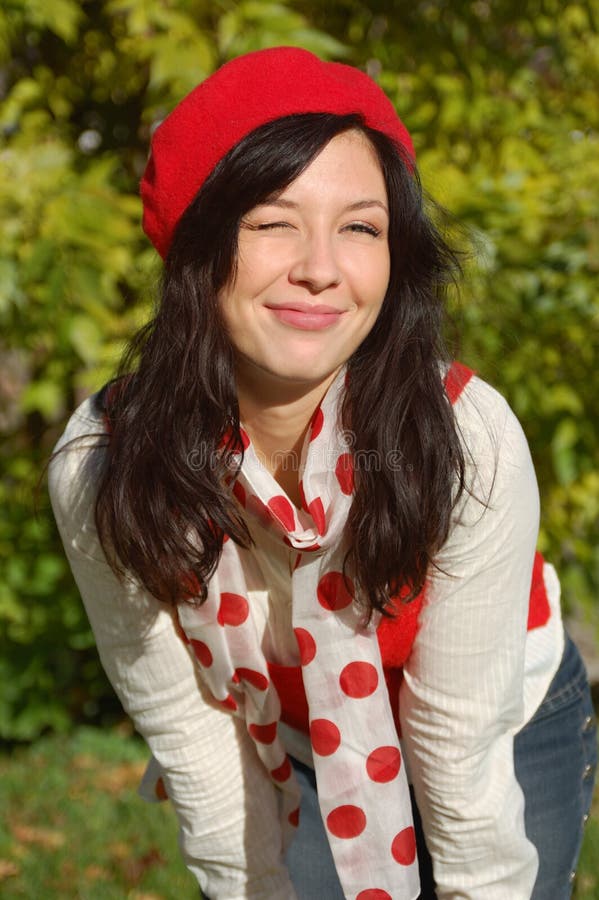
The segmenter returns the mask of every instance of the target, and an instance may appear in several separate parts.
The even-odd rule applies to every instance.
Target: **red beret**
[[[150,157],[140,185],[143,207],[143,228],[161,256],[166,257],[178,220],[216,164],[243,138],[256,128],[275,119],[297,113],[326,112],[339,114],[360,113],[367,125],[388,135],[413,159],[414,148],[409,134],[386,95],[372,79],[358,69],[344,64],[322,61],[306,50],[288,47],[278,47],[254,52],[234,59],[224,65],[187,95],[157,128],[153,136]]]

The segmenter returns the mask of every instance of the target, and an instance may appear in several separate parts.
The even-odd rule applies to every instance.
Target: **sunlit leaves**
[[[343,54],[342,44],[309,24],[309,18],[286,5],[204,0],[104,0],[76,3],[65,0],[11,0],[9,14],[0,10],[0,432],[0,507],[8,513],[0,523],[0,673],[5,689],[0,704],[0,735],[29,739],[46,727],[66,727],[70,716],[90,707],[90,698],[111,696],[101,675],[87,622],[62,553],[43,492],[38,520],[33,509],[37,483],[63,421],[75,405],[111,377],[128,339],[150,314],[160,270],[156,254],[142,235],[138,181],[146,161],[151,129],[178,100],[238,48],[284,43],[303,44],[325,55]]]
[[[228,58],[256,50],[278,45],[301,46],[325,58],[333,56],[340,57],[347,55],[347,48],[332,36],[310,27],[306,17],[280,3],[257,0],[243,0],[241,2],[229,5],[229,9],[219,20],[217,32],[220,52]]]
[[[76,40],[80,26],[84,18],[83,4],[74,0],[7,0],[0,9],[0,62],[9,60],[15,45],[20,43],[24,38],[30,46],[36,45],[41,33],[46,32],[58,37],[67,44],[71,44]]]
[[[29,737],[47,725],[60,727],[82,706],[81,695],[109,696],[93,654],[81,659],[64,656],[65,644],[84,654],[92,639],[45,504],[36,520],[32,511],[35,486],[63,420],[77,402],[110,378],[128,337],[150,314],[160,272],[158,259],[141,232],[138,181],[145,164],[151,131],[183,94],[223,62],[239,53],[279,44],[301,45],[324,56],[360,65],[379,80],[413,133],[424,186],[467,227],[455,235],[470,252],[461,296],[452,295],[452,310],[462,333],[461,358],[504,391],[526,428],[539,476],[543,506],[542,546],[560,570],[566,604],[594,606],[599,588],[599,479],[597,402],[599,227],[599,108],[596,101],[599,55],[596,3],[547,0],[534,13],[518,0],[389,4],[388,0],[339,0],[331,5],[308,0],[87,0],[11,0],[0,9],[0,263],[0,508],[7,511],[0,523],[0,676],[6,688],[0,710],[0,730],[7,736]]]

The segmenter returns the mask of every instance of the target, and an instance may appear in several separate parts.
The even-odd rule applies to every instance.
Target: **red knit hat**
[[[306,50],[288,47],[280,47],[253,52],[228,62],[186,96],[156,130],[152,140],[151,153],[141,184],[143,207],[143,228],[162,257],[166,256],[178,221],[206,178],[227,152],[254,129],[272,120],[296,113],[325,112],[340,114],[360,113],[368,126],[389,135],[413,160],[414,150],[410,136],[391,103],[380,87],[359,69],[343,64],[322,61]]]

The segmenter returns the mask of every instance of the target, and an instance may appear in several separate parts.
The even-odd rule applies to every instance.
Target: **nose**
[[[332,238],[329,234],[320,233],[305,236],[297,250],[297,256],[292,265],[289,272],[289,280],[294,284],[300,284],[306,286],[310,292],[316,294],[340,283],[341,275]]]

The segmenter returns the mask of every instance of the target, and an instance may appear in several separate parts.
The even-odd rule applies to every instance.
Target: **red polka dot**
[[[338,458],[335,469],[335,474],[342,491],[344,494],[349,495],[353,492],[354,486],[354,476],[352,455],[349,453],[344,453]]]
[[[363,832],[366,826],[366,818],[365,814],[361,808],[353,805],[344,805],[336,808],[329,813],[326,820],[326,824],[329,831],[336,837],[347,839],[356,837]]]
[[[399,748],[391,746],[381,746],[370,753],[366,762],[367,773],[371,780],[380,783],[385,783],[393,780],[399,773],[401,766],[401,754]]]
[[[300,480],[298,484],[298,490],[300,498],[301,507],[307,511],[308,510],[308,506],[305,494],[302,480]]]
[[[310,632],[302,628],[294,628],[294,632],[299,649],[301,665],[306,666],[313,660],[316,654],[316,643]]]
[[[273,779],[278,782],[284,782],[290,777],[291,773],[291,765],[288,757],[286,757],[282,765],[275,769],[271,770],[270,774]]]
[[[249,605],[247,600],[240,595],[232,593],[222,592],[219,610],[217,616],[217,620],[220,625],[225,625],[238,626],[245,622],[249,614]]]
[[[175,630],[178,636],[185,644],[190,645],[191,641],[183,629],[180,621],[179,616],[177,611],[175,611],[173,622]]]
[[[350,663],[344,667],[340,675],[340,687],[347,696],[358,699],[370,696],[376,689],[378,685],[378,674],[376,669],[371,663],[358,661]]]
[[[193,639],[191,641],[194,652],[201,665],[207,668],[211,666],[213,661],[213,657],[208,645],[201,641]]]
[[[323,718],[313,720],[310,726],[310,737],[313,748],[316,753],[321,756],[327,756],[333,754],[338,748],[341,742],[341,737],[339,729],[332,721]]]
[[[246,450],[250,443],[250,439],[245,430],[241,426],[239,431],[241,440],[241,446],[234,436],[233,429],[229,426],[224,433],[219,443],[219,449],[224,450],[227,445],[231,445],[229,451],[235,454],[240,453],[242,449]]]
[[[312,441],[319,435],[322,429],[324,422],[324,416],[321,408],[319,407],[316,411],[312,419],[310,432],[310,436],[309,440]]]
[[[295,517],[293,507],[287,498],[282,495],[277,495],[269,500],[267,504],[272,513],[279,521],[287,531],[293,531],[295,528]]]
[[[162,777],[159,777],[156,782],[155,787],[155,795],[157,799],[161,801],[168,800],[168,795]]]
[[[224,544],[230,537],[218,526],[212,522],[212,520],[208,519],[207,523],[210,529],[214,535],[217,539],[221,539]]]
[[[324,535],[326,530],[326,521],[324,509],[322,501],[320,497],[316,497],[308,506],[308,510],[315,524],[319,535]]]
[[[185,575],[181,580],[182,595],[184,599],[190,599],[194,597],[197,597],[200,592],[200,584],[196,575],[192,572]]]
[[[246,431],[240,426],[240,435],[242,443],[243,449],[245,450],[249,447],[250,443],[250,439]]]
[[[416,855],[416,842],[414,828],[410,826],[399,832],[393,840],[391,848],[392,855],[395,860],[402,865],[410,865],[414,862]]]
[[[238,708],[237,704],[233,697],[229,694],[225,699],[221,701],[221,705],[227,709],[234,711],[236,711]]]
[[[230,427],[228,427],[223,434],[219,442],[218,447],[219,450],[223,450],[232,439],[232,431]]]
[[[273,742],[276,736],[277,730],[277,722],[273,722],[265,725],[251,724],[248,727],[248,732],[255,741],[265,744],[269,744]]]
[[[355,900],[393,900],[392,896],[387,891],[380,889],[369,889],[362,891],[356,896]]]
[[[259,690],[264,691],[268,686],[268,680],[265,675],[253,669],[243,667],[239,667],[235,670],[235,674],[241,679],[247,682]]]
[[[233,487],[232,492],[233,494],[241,505],[241,506],[245,507],[246,501],[246,493],[243,487],[240,482],[236,481]]]
[[[300,811],[299,807],[289,813],[288,818],[289,823],[293,826],[296,827],[299,825]]]
[[[318,600],[322,607],[329,610],[334,611],[342,609],[348,606],[353,601],[353,585],[350,579],[346,579],[341,572],[329,572],[322,577],[318,584],[317,593]]]

